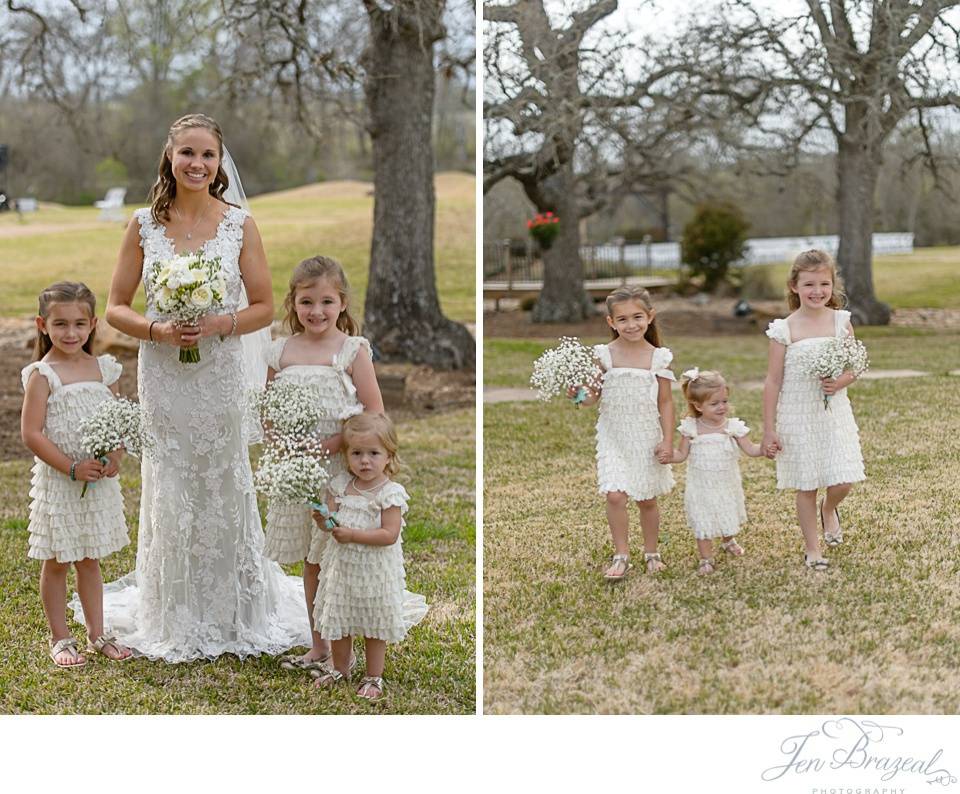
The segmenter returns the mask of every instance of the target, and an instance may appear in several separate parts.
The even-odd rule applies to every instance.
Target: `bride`
[[[221,129],[213,119],[199,114],[181,117],[170,128],[151,195],[151,207],[137,211],[124,236],[109,295],[106,319],[116,328],[141,340],[138,370],[139,400],[156,446],[143,456],[136,571],[105,588],[104,615],[107,631],[142,656],[174,662],[231,654],[276,654],[297,645],[310,644],[309,627],[303,616],[303,591],[300,579],[285,576],[277,564],[262,557],[263,532],[254,491],[247,446],[252,431],[244,410],[248,381],[241,336],[269,326],[273,316],[272,290],[262,242],[252,217],[243,209],[224,202],[227,185]],[[220,260],[227,288],[223,307],[190,326],[179,326],[158,316],[146,281],[146,316],[130,308],[145,272],[160,259],[198,251]],[[200,363],[180,363],[178,349],[198,347]]]

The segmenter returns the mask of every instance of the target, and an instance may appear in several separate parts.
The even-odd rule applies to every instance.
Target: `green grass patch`
[[[389,646],[386,659],[387,698],[379,704],[368,704],[354,697],[350,688],[329,693],[317,691],[308,675],[283,671],[272,656],[239,660],[229,654],[214,661],[171,665],[141,659],[114,665],[95,655],[82,671],[55,670],[46,653],[48,631],[38,594],[39,562],[26,558],[30,459],[0,462],[0,487],[8,496],[0,507],[0,565],[3,598],[0,609],[0,713],[272,714],[473,713],[475,709],[475,544],[474,473],[471,467],[445,465],[438,438],[455,461],[473,459],[475,412],[464,410],[399,423],[398,431],[409,470],[401,481],[412,495],[404,541],[408,589],[424,594],[431,607],[426,618],[400,644]],[[133,569],[135,561],[140,468],[130,459],[123,462],[122,483],[132,544],[102,561],[104,578],[108,582]],[[287,567],[287,573],[300,575],[300,565]],[[83,626],[73,625],[75,636],[83,637]]]
[[[960,378],[944,374],[954,358],[960,335],[883,331],[864,333],[875,368],[905,366],[933,373],[923,378],[860,381],[851,390],[868,476],[841,506],[846,543],[828,553],[833,568],[822,576],[804,569],[793,492],[776,490],[773,462],[743,457],[741,463],[749,520],[739,537],[747,552],[740,560],[718,553],[718,573],[706,579],[696,576],[697,552],[683,509],[684,464],[673,466],[677,487],[661,500],[661,549],[669,570],[658,576],[646,575],[639,564],[625,582],[611,586],[600,577],[613,552],[602,497],[596,492],[594,410],[534,402],[487,404],[484,413],[484,541],[485,711],[489,713],[955,713],[960,707],[960,592],[960,519],[954,506],[959,489],[960,436],[943,397],[960,389]],[[764,378],[767,342],[760,338],[669,339],[677,372],[691,364],[718,368],[732,379],[732,401],[756,441],[760,437],[761,391],[740,385]],[[506,374],[501,357],[525,364],[535,353],[496,339],[487,343],[486,370]],[[637,513],[631,512],[631,545],[634,557],[642,559]],[[675,392],[677,416],[681,415],[680,394]]]
[[[276,314],[280,318],[290,272],[302,259],[321,253],[338,259],[345,267],[361,318],[369,268],[373,207],[372,186],[361,183],[331,183],[255,198],[249,203],[262,236],[271,272]],[[0,317],[34,315],[39,291],[54,281],[64,279],[85,281],[97,295],[102,312],[124,229],[121,224],[97,222],[99,211],[93,208],[44,208],[19,220],[13,212],[0,216],[0,259],[3,263]],[[435,246],[437,284],[443,311],[454,320],[473,322],[475,317],[475,179],[467,174],[438,174]],[[133,306],[143,310],[142,293]]]

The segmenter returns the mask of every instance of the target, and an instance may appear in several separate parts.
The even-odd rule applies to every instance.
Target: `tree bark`
[[[543,286],[532,313],[532,321],[540,323],[553,322],[578,322],[592,316],[593,310],[592,302],[584,290],[582,266],[580,256],[579,216],[575,194],[575,177],[572,163],[566,162],[543,184],[543,193],[550,200],[543,206],[537,206],[541,212],[548,210],[555,212],[559,219],[560,232],[549,249],[543,252],[544,278]]]
[[[872,241],[875,192],[881,161],[880,149],[866,144],[862,139],[844,136],[838,140],[838,170],[839,246],[837,260],[848,298],[848,307],[856,324],[865,325],[885,325],[889,323],[891,311],[888,305],[877,300],[874,290],[872,275]]]
[[[476,342],[466,327],[442,316],[437,293],[434,266],[434,232],[435,206],[432,119],[435,80],[433,43],[444,35],[441,19],[444,0],[398,0],[389,8],[370,0],[364,2],[370,21],[370,41],[362,60],[367,74],[364,87],[369,111],[374,169],[374,221],[370,271],[365,307],[365,332],[384,360],[400,360],[426,364],[438,369],[476,368]]]

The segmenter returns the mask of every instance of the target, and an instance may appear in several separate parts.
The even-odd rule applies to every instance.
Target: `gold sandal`
[[[356,691],[356,695],[360,698],[371,702],[375,702],[381,699],[384,695],[384,682],[383,677],[365,676],[361,681]],[[378,694],[374,696],[369,696],[361,694],[365,687],[370,687],[374,687],[378,690]]]
[[[713,558],[700,558],[697,574],[703,576],[713,574],[716,570]]]
[[[653,574],[663,571],[667,567],[663,562],[659,552],[652,552],[654,553],[645,552],[644,556],[647,572]]]
[[[132,658],[132,654],[126,646],[121,645],[115,637],[103,635],[101,635],[94,640],[88,640],[87,652],[95,652],[104,656],[111,661],[121,662]],[[103,650],[106,645],[112,646],[119,655],[124,651],[128,651],[127,655],[123,656],[113,657],[109,655]]]
[[[737,557],[742,557],[745,553],[743,547],[739,544],[735,538],[730,538],[729,540],[720,542],[720,548],[732,556]]]
[[[603,575],[606,580],[612,582],[620,581],[624,579],[632,566],[629,561],[629,554],[614,554],[610,568]],[[615,568],[620,571],[619,573],[610,573],[609,571]]]
[[[73,660],[78,660],[82,658],[78,650],[77,640],[71,636],[62,639],[55,642],[51,639],[49,645],[49,656],[57,668],[62,669],[66,669],[79,668],[85,665],[87,660],[70,662],[66,663],[57,660],[57,656],[63,652],[67,652]]]

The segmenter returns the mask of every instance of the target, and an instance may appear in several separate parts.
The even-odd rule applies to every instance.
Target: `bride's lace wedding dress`
[[[264,537],[254,489],[247,445],[249,432],[240,337],[211,337],[200,340],[200,363],[181,363],[175,346],[141,342],[138,371],[139,398],[155,447],[144,454],[136,571],[104,587],[104,629],[140,655],[172,663],[233,653],[238,656],[279,653],[296,645],[310,645],[309,626],[304,610],[302,580],[284,575],[278,564],[262,557]],[[214,238],[200,248],[207,257],[219,257],[228,288],[223,312],[237,311],[241,290],[239,263],[246,211],[229,206],[224,213]],[[135,212],[140,229],[148,320],[157,317],[146,276],[153,264],[177,253],[164,228],[153,221],[147,208]]]

